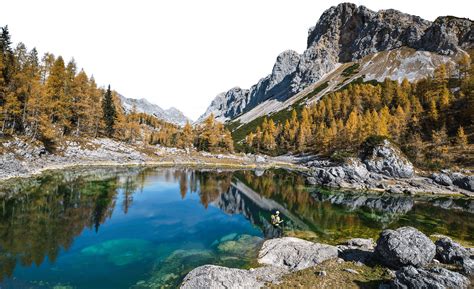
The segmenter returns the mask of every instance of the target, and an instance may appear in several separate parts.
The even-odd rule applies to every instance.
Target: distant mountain
[[[184,126],[188,121],[191,122],[181,111],[173,107],[166,110],[155,104],[150,103],[150,102],[143,98],[139,99],[128,98],[121,95],[119,95],[125,113],[130,113],[135,105],[136,112],[141,112],[152,115],[158,118],[166,121],[180,126]]]
[[[216,96],[206,111],[197,121],[201,121],[213,112],[217,120],[225,122],[237,122],[233,127],[244,124],[264,115],[268,115],[287,108],[298,100],[304,98],[318,86],[325,82],[325,89],[304,100],[308,102],[319,98],[324,94],[339,88],[345,83],[361,77],[365,81],[373,80],[382,81],[385,77],[400,81],[405,77],[411,82],[432,74],[435,67],[443,63],[453,62],[455,56],[474,47],[473,21],[452,16],[438,17],[433,23],[416,16],[407,14],[391,9],[387,10],[373,11],[365,7],[349,3],[342,3],[325,11],[315,26],[309,29],[307,41],[307,48],[301,55],[291,50],[282,52],[276,59],[272,72],[249,89],[235,87]]]

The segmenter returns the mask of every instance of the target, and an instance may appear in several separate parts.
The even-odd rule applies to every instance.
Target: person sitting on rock
[[[280,213],[281,212],[277,211],[276,210],[275,215],[271,215],[271,221],[273,226],[278,227],[279,227],[282,222],[283,224],[283,219],[282,221],[279,215]]]

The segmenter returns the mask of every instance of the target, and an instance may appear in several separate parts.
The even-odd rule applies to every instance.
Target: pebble
[[[318,271],[317,270],[316,275],[321,276],[327,276],[327,275],[326,271]]]
[[[355,274],[359,274],[359,272],[353,269],[348,268],[344,268],[343,270],[350,273]]]

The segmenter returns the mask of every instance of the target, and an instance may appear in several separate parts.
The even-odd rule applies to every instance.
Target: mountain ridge
[[[124,96],[119,94],[120,100],[125,113],[130,113],[135,106],[136,112],[142,112],[156,117],[163,120],[180,126],[184,126],[188,122],[192,121],[187,117],[178,109],[174,107],[171,107],[167,109],[164,109],[157,105],[150,102],[144,98],[137,99],[133,98],[128,98]]]
[[[438,17],[433,23],[418,16],[407,14],[393,9],[373,11],[365,7],[349,3],[342,3],[326,10],[315,25],[308,30],[307,48],[301,55],[291,50],[284,51],[277,58],[271,73],[261,79],[249,89],[244,89],[236,87],[218,95],[197,122],[202,121],[213,112],[217,120],[224,122],[232,120],[250,111],[263,102],[270,100],[284,102],[318,81],[335,69],[338,65],[352,61],[357,61],[367,56],[377,53],[406,47],[421,51],[425,51],[438,55],[451,57],[473,46],[474,41],[473,22],[469,19],[446,16]]]

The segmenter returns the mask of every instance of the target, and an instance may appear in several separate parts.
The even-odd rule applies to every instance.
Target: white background
[[[88,75],[93,74],[98,84],[104,86],[110,83],[113,89],[128,97],[144,98],[165,108],[175,106],[194,120],[203,113],[215,95],[234,86],[249,87],[270,72],[277,55],[284,50],[293,49],[300,53],[305,49],[308,28],[315,25],[321,14],[330,6],[337,5],[341,1],[299,1],[255,0],[219,1],[203,0],[151,1],[83,0],[79,1],[49,0],[36,1],[2,0],[0,4],[0,26],[8,24],[14,43],[22,41],[30,48],[37,47],[41,54],[48,51],[67,59],[74,57],[80,67],[84,67]],[[440,15],[452,15],[474,19],[474,1],[435,1],[401,0],[395,1],[367,0],[353,2],[373,10],[393,8],[431,20]]]

